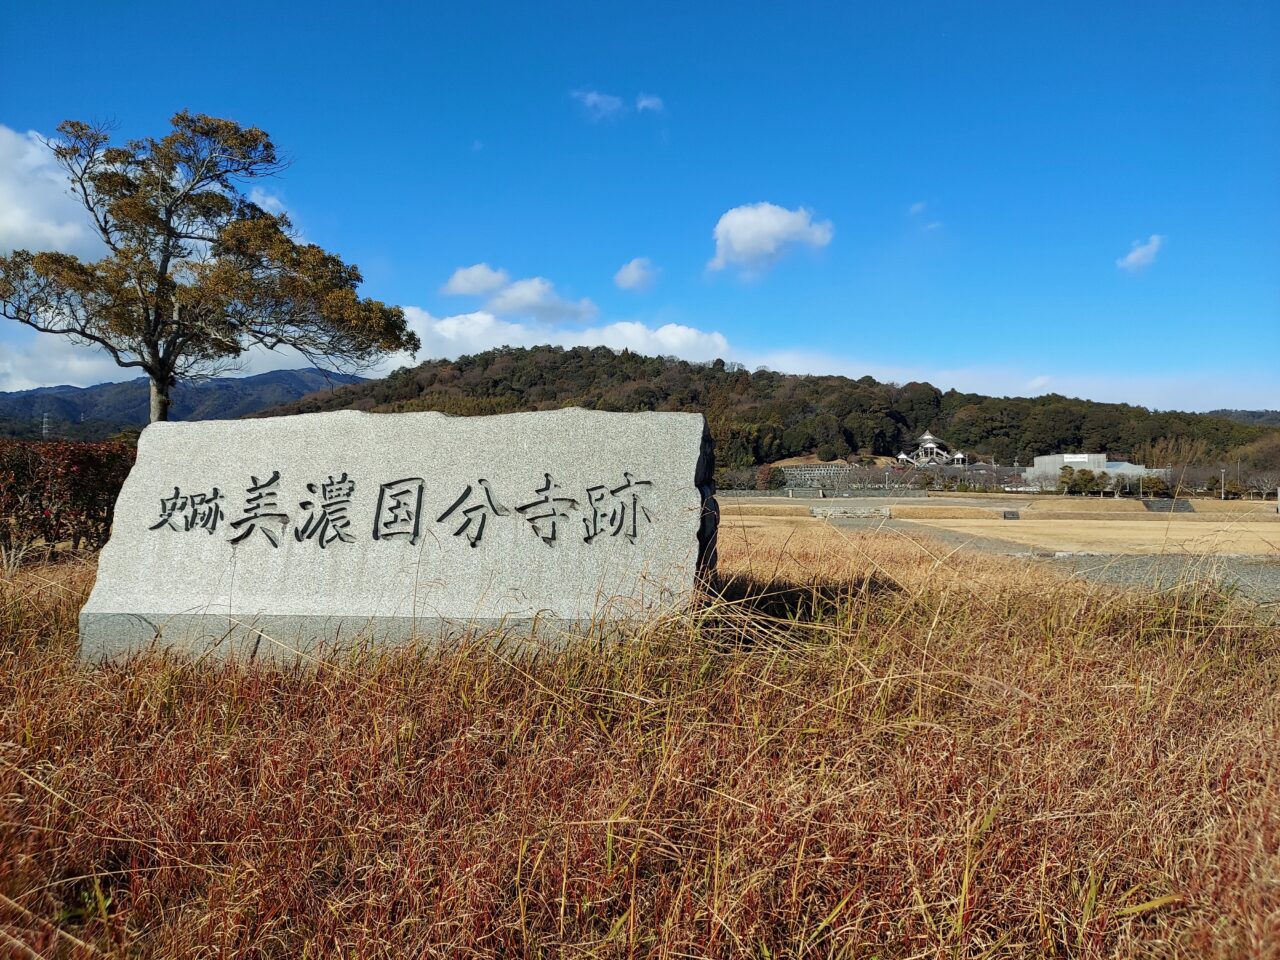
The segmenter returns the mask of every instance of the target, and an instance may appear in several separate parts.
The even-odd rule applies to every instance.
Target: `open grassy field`
[[[1225,515],[1240,518],[1278,518],[1276,501],[1246,500],[1217,500],[1205,498],[1192,500],[1192,504],[1197,514]]]
[[[176,661],[156,655],[95,669],[74,659],[75,618],[95,575],[91,563],[32,568],[0,577],[0,952],[17,957],[541,957],[1262,957],[1280,952],[1280,639],[1247,604],[1192,584],[1155,596],[1066,579],[1024,560],[951,552],[886,532],[843,532],[805,516],[745,516],[734,510],[722,526],[722,579],[705,608],[638,629],[621,642],[540,655],[510,651],[486,636],[448,649],[362,650],[298,668]]]
[[[810,506],[806,503],[796,503],[784,501],[773,503],[762,503],[756,502],[744,503],[728,500],[720,504],[721,518],[756,517],[812,517]]]

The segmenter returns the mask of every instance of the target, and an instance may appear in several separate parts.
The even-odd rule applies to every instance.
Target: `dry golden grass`
[[[188,662],[153,656],[92,668],[74,659],[76,614],[94,578],[91,564],[35,569],[0,581],[0,943],[22,957],[540,957],[1256,957],[1276,955],[1280,938],[1280,664],[1277,636],[1240,603],[1191,584],[1156,596],[1088,585],[1006,558],[961,554],[887,533],[847,534],[806,518],[755,517],[723,525],[722,582],[706,608],[637,630],[623,643],[540,656],[507,652],[484,637],[462,647],[354,651],[306,668]]]
[[[1257,500],[1219,500],[1203,498],[1191,500],[1191,503],[1196,514],[1225,515],[1235,518],[1248,519],[1263,519],[1280,520],[1276,503]]]
[[[1000,519],[1002,514],[999,510],[960,506],[942,506],[936,507],[926,506],[896,505],[890,507],[891,516],[895,519],[932,519],[936,520],[953,519]]]
[[[1114,515],[1136,514],[1145,516],[1148,512],[1141,502],[1133,499],[1115,498],[1052,496],[1054,497],[1033,497],[1024,504],[1019,503],[1018,509],[1034,513],[1041,511],[1051,511],[1055,513],[1092,513]]]
[[[811,508],[805,503],[776,503],[745,502],[726,500],[720,503],[721,518],[731,518],[747,516],[754,516],[777,517],[783,516],[798,517],[811,517]]]

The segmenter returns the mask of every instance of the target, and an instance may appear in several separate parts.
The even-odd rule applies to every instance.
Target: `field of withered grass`
[[[76,616],[95,575],[90,563],[29,568],[0,579],[0,953],[20,957],[538,957],[1016,957],[1263,956],[1280,954],[1280,641],[1244,602],[1197,587],[1133,593],[1067,580],[1023,562],[924,548],[888,533],[843,534],[817,522],[776,518],[723,525],[720,593],[703,611],[646,627],[623,642],[536,656],[483,639],[446,650],[367,650],[293,668],[147,658],[89,668],[74,659]]]

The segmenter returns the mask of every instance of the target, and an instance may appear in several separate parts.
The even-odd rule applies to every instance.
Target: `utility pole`
[[[1225,481],[1226,469],[1225,467],[1221,469],[1221,476],[1220,499],[1225,501]]]
[[[42,440],[48,440],[49,424],[49,416],[46,410],[42,416],[42,425],[41,432]]]

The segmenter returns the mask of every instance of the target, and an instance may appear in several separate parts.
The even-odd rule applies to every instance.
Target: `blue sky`
[[[114,119],[122,136],[163,134],[169,115],[184,107],[264,127],[294,163],[264,187],[264,202],[283,205],[306,236],[362,266],[367,294],[406,306],[426,346],[419,359],[513,342],[605,343],[702,359],[717,356],[793,372],[838,372],[1001,394],[1062,393],[1169,408],[1280,407],[1280,6],[1273,3],[967,4],[614,4],[224,5],[202,22],[185,21],[170,5],[8,4],[0,14],[6,50],[0,62],[0,248],[92,248],[32,138],[65,118]],[[99,357],[3,324],[0,328],[0,389],[126,377]],[[250,369],[299,365],[296,358],[253,358]]]

